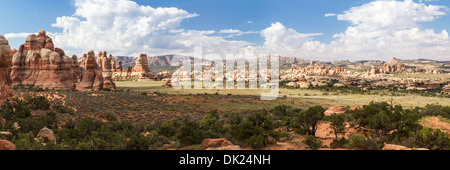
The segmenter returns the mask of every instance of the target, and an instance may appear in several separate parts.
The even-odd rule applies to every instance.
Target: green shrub
[[[332,143],[330,144],[330,148],[334,149],[337,148],[347,148],[348,146],[349,141],[348,140],[344,138],[339,138],[341,139],[334,139]]]
[[[260,149],[264,147],[265,145],[265,141],[264,136],[260,135],[255,135],[253,136],[249,139],[247,141],[247,145],[248,145],[254,149]]]
[[[46,110],[50,109],[51,104],[50,103],[50,102],[46,97],[42,96],[33,97],[33,96],[28,95],[24,97],[26,103],[28,103],[30,107],[30,109],[35,110]]]
[[[426,129],[423,129],[417,134],[416,139],[416,144],[420,147],[424,147],[433,150],[449,150],[450,148],[450,137],[448,133],[442,132],[438,129],[432,130],[434,129],[428,128],[424,128]]]
[[[305,144],[309,146],[308,147],[314,150],[315,150],[319,149],[322,145],[322,142],[315,137],[311,135],[307,136],[309,137],[305,137],[307,138],[301,142]]]
[[[354,135],[350,137],[349,149],[369,150],[379,150],[381,149],[381,145],[377,143],[377,142],[372,139],[367,139],[366,137],[359,135]]]

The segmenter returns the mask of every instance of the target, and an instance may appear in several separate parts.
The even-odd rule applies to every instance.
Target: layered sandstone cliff
[[[106,76],[104,81],[102,74],[103,68],[106,71],[111,72],[111,66],[109,58],[104,56],[106,56],[106,52],[101,52],[99,56],[99,60],[98,64],[92,51],[89,56],[85,54],[79,62],[77,55],[73,55],[70,59],[61,48],[55,48],[52,39],[48,36],[47,36],[45,31],[41,30],[37,36],[33,34],[28,36],[25,43],[16,51],[8,49],[8,53],[15,53],[12,59],[11,78],[13,84],[33,84],[38,87],[53,89],[57,89],[70,90],[75,89],[84,91],[89,90],[98,90],[105,88],[116,89],[115,84],[110,77]]]
[[[26,40],[25,44],[21,45],[19,49],[13,57],[12,62],[11,76],[13,84],[33,84],[42,88],[57,89],[74,89],[77,82],[77,80],[74,68],[75,68],[73,60],[66,55],[62,49],[54,48],[53,42],[51,38],[47,36],[45,31],[41,30],[38,35],[29,35]]]
[[[9,69],[11,66],[11,51],[8,40],[0,34],[0,105],[7,100],[11,98],[13,94],[12,85],[11,79],[9,73]]]

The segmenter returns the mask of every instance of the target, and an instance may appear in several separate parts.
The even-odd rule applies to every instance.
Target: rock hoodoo
[[[84,54],[80,65],[81,65],[83,69],[82,70],[80,82],[76,87],[77,90],[84,91],[95,90],[99,90],[104,87],[103,86],[103,77],[102,72],[99,68],[96,61],[95,56],[94,50],[90,50],[87,55]]]
[[[38,87],[53,89],[57,89],[70,90],[75,89],[84,91],[89,90],[98,90],[104,88],[116,89],[115,84],[111,78],[106,78],[106,83],[105,84],[102,75],[103,69],[109,73],[111,72],[111,64],[106,52],[101,52],[97,63],[94,54],[90,59],[85,53],[79,62],[77,55],[73,55],[70,59],[65,53],[63,49],[55,48],[51,37],[47,36],[45,31],[41,30],[38,35],[32,34],[27,37],[25,44],[21,45],[19,50],[15,51],[8,49],[9,54],[13,52],[11,74],[12,84],[33,84]],[[110,76],[112,75],[108,73],[106,77]],[[99,74],[97,70],[101,71]]]
[[[148,58],[146,54],[141,54],[139,58],[136,60],[136,64],[132,71],[132,76],[138,76],[140,80],[141,79],[153,79],[154,77],[150,70],[148,63]]]
[[[45,31],[41,30],[38,35],[29,35],[26,40],[25,44],[21,45],[19,49],[13,57],[12,62],[11,76],[13,84],[33,84],[42,88],[57,89],[74,89],[77,82],[77,80],[74,68],[77,68],[72,64],[75,64],[72,59],[65,55],[64,51],[58,48],[54,48],[53,42],[51,38],[47,36]]]
[[[11,51],[8,40],[0,34],[0,105],[8,99],[12,98],[13,92],[12,84],[8,69],[11,67],[11,61],[12,57],[11,55]]]

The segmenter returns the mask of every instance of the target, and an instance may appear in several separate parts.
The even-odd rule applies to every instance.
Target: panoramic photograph
[[[0,1],[0,144],[0,150],[32,150],[133,151],[140,150],[169,152],[174,151],[239,151],[248,155],[227,155],[213,158],[187,155],[170,160],[179,165],[200,164],[210,167],[212,163],[258,165],[275,163],[274,155],[248,154],[248,151],[363,150],[450,150],[450,40],[448,31],[450,27],[450,2],[445,0],[317,0],[313,1],[293,0],[42,0],[17,0],[13,1]]]

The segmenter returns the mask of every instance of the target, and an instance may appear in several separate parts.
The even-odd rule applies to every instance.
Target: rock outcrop
[[[52,130],[47,128],[48,127],[44,127],[44,128],[40,130],[36,137],[37,140],[42,142],[46,144],[47,143],[51,143],[49,142],[56,144],[56,139],[54,134]]]
[[[76,72],[73,60],[67,56],[65,54],[63,50],[55,47],[51,38],[47,36],[45,31],[41,30],[38,35],[29,35],[26,40],[25,44],[21,45],[19,49],[13,57],[12,62],[11,76],[13,84],[33,84],[39,87],[53,89],[74,89],[77,82]]]
[[[111,61],[109,57],[108,59],[107,52],[105,51],[101,52],[101,50],[98,55],[97,60],[98,68],[104,72],[110,72],[111,70]]]
[[[165,71],[157,73],[155,77],[156,80],[171,79],[172,77],[172,75],[170,71],[166,70]]]
[[[212,148],[217,148],[221,147],[232,146],[233,144],[225,138],[215,139],[208,138],[203,140],[200,146],[201,146],[202,150],[206,150]]]
[[[99,90],[104,87],[103,86],[103,77],[102,72],[99,68],[96,61],[95,56],[94,50],[90,50],[87,55],[83,55],[82,62],[80,65],[83,67],[83,72],[82,70],[80,82],[76,87],[76,89],[80,91]]]
[[[9,141],[5,140],[0,140],[0,150],[16,150],[16,145]]]
[[[141,79],[153,79],[154,77],[150,70],[148,63],[148,59],[146,54],[141,54],[139,58],[136,60],[136,64],[132,71],[132,76],[138,76],[140,80]]]
[[[313,75],[324,76],[328,75],[329,76],[337,76],[346,75],[347,73],[347,71],[342,67],[338,67],[334,68],[330,67],[323,66],[325,65],[319,66],[316,62],[315,66],[311,61],[310,66],[301,68],[293,68],[281,71],[281,74],[291,75],[295,75],[299,76],[304,75]]]
[[[100,69],[98,69],[97,63],[94,54],[90,59],[85,53],[79,62],[77,55],[73,55],[70,59],[65,53],[63,49],[55,48],[51,38],[47,36],[45,31],[41,30],[38,35],[33,34],[28,36],[25,43],[15,53],[12,59],[12,63],[11,74],[12,84],[33,84],[38,87],[53,89],[71,90],[75,89],[84,91],[89,90],[98,90],[104,88],[116,89],[115,84],[111,78],[111,74],[107,74],[105,84],[102,75],[103,69],[111,73],[111,66],[110,59],[106,56],[106,52],[101,52],[99,56]],[[9,53],[14,53],[14,51],[8,49]]]
[[[12,57],[11,55],[11,51],[8,40],[0,34],[0,105],[4,102],[12,97],[13,93],[13,91],[11,79],[9,73],[9,69],[11,66]]]
[[[372,66],[372,68],[368,73],[368,75],[387,74],[389,74],[400,73],[406,70],[406,68],[404,64],[392,65],[387,63],[383,65],[385,66],[379,67]]]
[[[330,107],[327,111],[324,112],[325,116],[329,116],[333,114],[341,114],[345,113],[346,110],[345,107],[335,106]]]
[[[383,148],[381,149],[384,150],[429,150],[425,148],[414,148],[416,149],[409,148],[405,146],[390,144],[385,144]]]
[[[450,95],[450,84],[445,86],[444,85],[442,92],[442,93]]]

